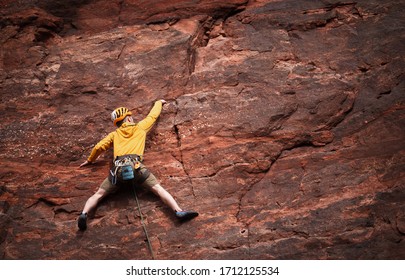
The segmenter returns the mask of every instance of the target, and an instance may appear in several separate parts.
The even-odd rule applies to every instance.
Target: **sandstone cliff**
[[[149,253],[131,190],[125,189],[102,202],[92,217],[87,232],[78,232],[76,220],[86,200],[97,188],[107,174],[111,153],[104,154],[92,167],[78,169],[96,143],[114,128],[109,119],[110,112],[119,105],[132,108],[138,120],[145,116],[155,100],[163,98],[169,101],[148,139],[145,162],[183,207],[200,211],[200,217],[182,225],[161,201],[148,192],[139,191],[140,202],[155,254],[160,259],[405,259],[404,60],[405,19],[403,15],[404,3],[400,0],[317,1],[267,0],[136,1],[132,0],[19,1],[1,0],[0,35],[0,108],[2,119],[0,127],[0,259],[150,259]]]

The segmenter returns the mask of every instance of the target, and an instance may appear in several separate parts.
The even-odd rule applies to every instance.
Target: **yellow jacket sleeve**
[[[94,162],[103,151],[105,151],[112,146],[113,142],[113,133],[110,133],[103,139],[95,145],[90,155],[87,160],[90,162]]]
[[[145,119],[144,119],[138,123],[138,127],[146,131],[147,132],[150,130],[156,121],[160,114],[162,109],[162,103],[159,99],[159,101],[156,101],[153,107]]]

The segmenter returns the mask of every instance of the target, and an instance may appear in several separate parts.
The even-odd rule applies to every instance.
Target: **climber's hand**
[[[92,163],[86,160],[84,163],[83,163],[78,167],[83,167],[91,164]]]

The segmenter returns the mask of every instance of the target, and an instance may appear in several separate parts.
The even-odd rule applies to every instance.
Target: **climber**
[[[130,112],[126,107],[121,107],[114,110],[111,115],[112,121],[118,128],[96,144],[87,160],[79,166],[82,167],[93,163],[101,153],[111,147],[113,147],[114,153],[115,166],[110,170],[110,174],[101,184],[99,188],[86,202],[83,210],[78,219],[78,226],[81,231],[87,229],[87,214],[96,207],[99,201],[108,194],[114,192],[121,186],[125,185],[123,181],[124,176],[118,176],[120,172],[123,174],[125,166],[119,163],[126,162],[130,163],[129,173],[124,174],[130,174],[130,178],[134,178],[138,184],[150,190],[155,194],[168,206],[173,210],[177,218],[183,221],[197,217],[198,213],[194,211],[183,211],[169,192],[166,191],[159,183],[154,175],[148,170],[142,162],[142,159],[145,147],[146,136],[148,132],[153,126],[160,114],[163,106],[167,102],[164,100],[160,100],[155,102],[153,107],[145,119],[135,124]]]

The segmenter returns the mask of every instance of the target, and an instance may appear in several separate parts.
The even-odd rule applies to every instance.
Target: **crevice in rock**
[[[251,238],[251,233],[250,224],[247,224],[246,226],[248,234],[247,233],[247,238],[248,254],[249,258],[250,258],[255,255],[252,253]]]
[[[305,14],[317,14],[331,11],[339,8],[346,7],[356,8],[356,12],[358,13],[358,11],[356,7],[354,7],[358,4],[355,2],[349,2],[345,3],[339,2],[337,3],[335,3],[327,5],[325,8],[313,9],[308,9],[303,11],[302,13]]]
[[[184,172],[186,175],[191,186],[193,195],[195,198],[195,194],[191,177],[188,171],[185,166],[183,156],[182,145],[181,140],[181,136],[179,128],[177,122],[177,117],[179,110],[179,108],[177,100],[175,100],[176,110],[176,111],[174,119],[174,124],[173,126],[177,141],[177,145],[180,155],[180,159],[177,159],[180,163]]]
[[[235,245],[231,245],[223,246],[222,245],[214,246],[213,248],[219,251],[224,251],[231,250],[239,248],[239,245],[238,247],[235,243]]]
[[[35,202],[27,207],[27,209],[37,206],[40,203],[42,203],[49,207],[53,208],[53,207],[58,205],[54,202],[45,198],[41,198],[43,197],[40,198]]]
[[[385,95],[390,95],[392,91],[391,90],[387,90],[389,91],[385,91],[380,93],[379,94],[377,97],[377,99],[379,99],[383,97]]]
[[[285,151],[291,151],[295,149],[304,147],[319,148],[319,146],[314,145],[310,139],[309,140],[310,136],[309,135],[303,137],[299,140],[293,143],[290,143],[285,146],[281,152],[282,153]],[[306,139],[307,138],[309,139]]]
[[[302,14],[306,15],[309,17],[307,21],[294,23],[290,23],[280,24],[280,26],[285,28],[288,32],[293,31],[306,31],[315,29],[328,27],[335,28],[340,27],[341,25],[350,23],[352,19],[358,19],[362,20],[364,16],[356,6],[358,4],[355,2],[349,2],[345,3],[339,2],[338,3],[330,4],[322,8],[303,10]]]
[[[320,148],[325,146],[317,146],[312,143],[309,139],[302,139],[294,143],[290,143],[290,145],[286,145],[275,157],[271,159],[271,165],[265,170],[261,172],[263,174],[261,178],[244,189],[241,193],[238,200],[239,200],[238,209],[235,215],[238,222],[243,222],[246,228],[249,228],[251,222],[247,221],[241,221],[239,217],[243,207],[243,200],[246,195],[257,185],[262,181],[271,170],[274,165],[277,161],[284,153],[286,151],[291,151],[297,148],[305,147]],[[303,194],[304,192],[300,184],[300,190]],[[305,167],[301,166],[305,173],[306,172]],[[282,206],[277,202],[276,202],[279,207]],[[329,143],[325,144],[326,145]]]
[[[303,182],[307,175],[307,171],[304,164],[301,164],[301,169],[303,170],[303,174],[301,178],[299,186],[299,190],[302,195],[305,195],[305,191],[303,186]],[[279,205],[280,207],[282,206],[280,205]]]
[[[294,237],[295,236],[296,236],[306,239],[310,238],[310,235],[306,232],[305,231],[293,230],[292,232]]]
[[[121,49],[119,54],[118,54],[117,59],[118,61],[121,57],[121,56],[127,45],[125,44],[124,44]]]
[[[121,14],[122,14],[123,7],[125,0],[119,0],[118,3],[119,8],[118,11],[118,25],[122,24]]]
[[[192,178],[198,179],[202,179],[211,178],[215,177],[221,173],[226,171],[228,169],[233,168],[236,166],[241,166],[249,164],[250,163],[244,162],[236,162],[225,166],[221,166],[221,167],[211,173],[207,175],[195,177]]]
[[[56,214],[63,213],[71,214],[73,213],[82,212],[75,209],[69,210],[65,208],[58,208],[54,210],[55,215]]]
[[[197,31],[191,39],[188,50],[188,72],[190,76],[193,73],[195,68],[196,55],[197,49],[203,47],[207,46],[209,42],[212,37],[210,36],[214,28],[219,24],[224,23],[227,19],[240,13],[246,9],[246,6],[249,1],[246,2],[237,7],[219,15],[208,16],[200,22],[200,25]]]
[[[283,151],[281,151],[273,158],[275,159],[271,159],[271,163],[269,167],[261,172],[262,177],[258,180],[247,187],[243,190],[242,191],[238,199],[239,203],[238,204],[238,209],[236,214],[235,215],[236,218],[239,223],[240,221],[239,217],[241,210],[242,212],[242,202],[245,196],[258,184],[262,181],[271,170],[272,167],[276,162],[281,155]],[[248,228],[250,224],[247,220],[245,223],[246,228]]]
[[[203,47],[207,45],[209,41],[209,36],[207,36],[207,32],[211,32],[210,31],[215,22],[214,18],[208,17],[206,19],[201,22],[198,29],[195,34],[191,37],[187,52],[188,56],[187,64],[188,72],[189,76],[193,73],[195,68],[196,54],[198,48]]]

